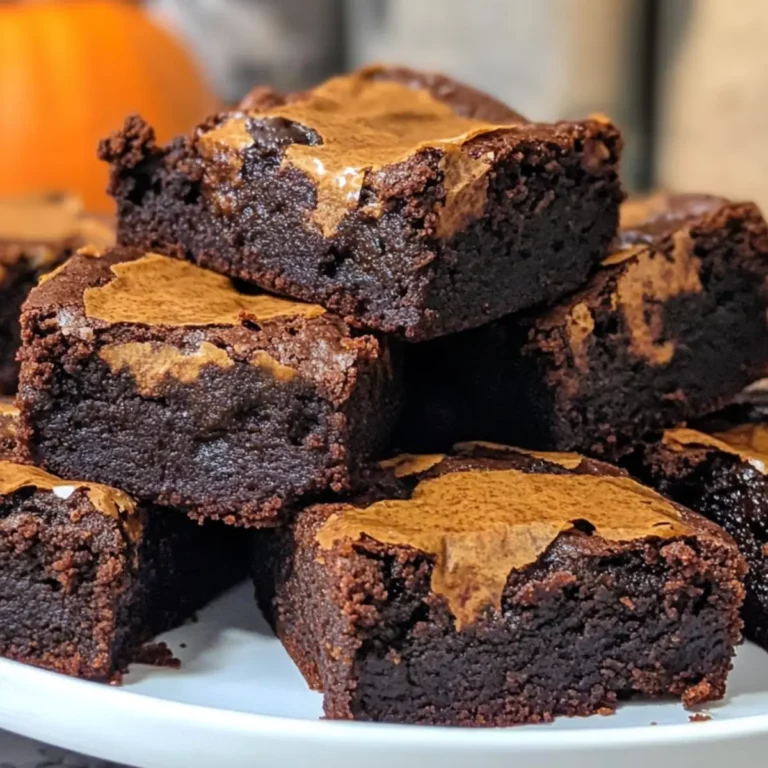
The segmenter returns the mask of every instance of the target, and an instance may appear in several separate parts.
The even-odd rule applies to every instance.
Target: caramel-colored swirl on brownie
[[[239,292],[230,279],[183,261],[153,253],[149,253],[138,259],[115,264],[109,267],[116,277],[104,285],[85,289],[84,302],[86,316],[112,324],[129,323],[175,327],[216,325],[237,326],[245,319],[265,321],[280,317],[300,316],[310,318],[322,315],[326,311],[320,306],[296,302],[265,294],[251,295]]]
[[[477,452],[513,455],[518,454],[550,462],[568,469],[575,469],[584,461],[584,457],[575,453],[537,451],[486,441],[466,441],[454,444],[453,451],[458,456],[472,456]],[[380,462],[379,466],[392,472],[396,478],[401,478],[425,473],[442,463],[447,458],[446,454],[411,454],[405,453]]]
[[[613,251],[602,263],[603,267],[614,272],[615,285],[610,307],[623,313],[629,335],[629,348],[637,356],[656,366],[665,366],[671,362],[676,352],[676,341],[667,337],[664,325],[664,316],[666,303],[679,296],[701,294],[703,290],[701,279],[701,259],[695,255],[691,229],[701,217],[721,209],[729,201],[712,196],[696,194],[674,195],[666,193],[658,193],[648,197],[629,200],[621,206],[621,229]],[[570,345],[576,366],[583,371],[588,367],[586,346],[594,330],[594,319],[586,302],[573,306],[565,319]]]
[[[195,349],[183,350],[174,346],[157,342],[131,342],[110,344],[100,348],[99,355],[107,364],[114,375],[125,369],[131,374],[140,395],[151,397],[159,392],[165,380],[170,379],[182,384],[191,384],[198,380],[204,370],[211,368],[230,370],[236,363],[225,350],[204,340]],[[292,380],[299,374],[294,368],[281,364],[265,351],[259,351],[254,354],[250,363],[279,381],[287,382]]]
[[[144,396],[153,396],[167,377],[184,384],[189,384],[197,380],[204,369],[211,366],[223,369],[233,368],[234,362],[224,350],[204,340],[195,350],[185,352],[173,346],[155,342],[131,342],[106,345],[99,351],[99,355],[107,364],[114,375],[125,368],[130,372],[136,384],[137,391]]]
[[[748,423],[735,426],[726,430],[708,434],[694,429],[682,428],[667,430],[663,437],[663,444],[672,450],[683,451],[688,448],[711,448],[737,457],[750,464],[762,473],[768,474],[768,425],[760,423]]]
[[[746,423],[748,424],[737,425],[729,429],[714,433],[715,437],[739,451],[743,454],[763,463],[764,467],[768,467],[768,426],[764,423]]]
[[[320,548],[329,549],[345,538],[356,542],[364,535],[382,543],[412,547],[435,557],[431,589],[445,598],[459,628],[469,626],[486,607],[501,608],[501,598],[510,573],[534,563],[561,533],[572,530],[577,522],[586,520],[595,528],[594,535],[609,541],[624,542],[653,537],[669,538],[690,533],[675,506],[655,492],[626,477],[579,474],[533,474],[514,469],[449,472],[420,482],[408,500],[383,500],[364,508],[348,505],[330,516],[317,533]]]
[[[617,281],[615,299],[624,314],[630,334],[630,348],[634,354],[654,365],[667,365],[672,359],[676,350],[676,342],[666,337],[664,323],[665,303],[678,296],[702,293],[703,288],[700,277],[701,260],[694,255],[693,242],[687,227],[674,232],[671,259],[651,250],[639,253],[633,261],[627,263],[624,271]]]
[[[200,136],[201,151],[210,159],[228,155],[239,168],[241,153],[255,143],[247,127],[252,119],[280,118],[302,125],[316,135],[306,143],[293,143],[285,149],[284,164],[301,170],[313,179],[317,186],[317,204],[313,217],[325,236],[332,236],[346,212],[357,205],[366,174],[403,161],[424,149],[439,149],[443,154],[442,165],[446,198],[439,227],[445,234],[454,231],[468,218],[482,212],[486,200],[487,174],[492,159],[471,157],[462,147],[472,138],[507,127],[459,114],[425,88],[413,88],[404,83],[375,77],[378,68],[368,68],[349,75],[334,78],[295,100],[257,112],[236,113],[224,123]]]
[[[98,484],[63,480],[35,467],[6,461],[0,461],[0,496],[6,496],[28,487],[51,492],[58,497],[66,500],[78,489],[85,489],[90,502],[98,512],[121,521],[132,538],[137,539],[141,533],[142,526],[134,501],[122,491]]]
[[[297,369],[281,363],[265,351],[257,351],[249,363],[268,373],[275,379],[282,382],[289,382],[295,379],[298,375]]]
[[[20,415],[20,411],[14,404],[12,398],[8,397],[0,397],[0,417],[15,419]]]

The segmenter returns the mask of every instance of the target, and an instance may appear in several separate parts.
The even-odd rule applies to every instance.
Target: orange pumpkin
[[[138,112],[155,126],[160,141],[187,130],[219,105],[204,83],[188,54],[170,34],[150,19],[138,4],[116,0],[37,0],[35,2],[0,2],[0,196],[17,195],[53,190],[78,192],[90,210],[109,210],[112,206],[104,191],[107,181],[106,167],[95,158],[98,141],[120,126],[127,113]]]

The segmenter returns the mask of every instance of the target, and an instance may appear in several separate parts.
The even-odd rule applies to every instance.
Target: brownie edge
[[[107,217],[83,213],[81,200],[71,195],[49,194],[15,198],[0,198],[0,394],[12,395],[16,392],[19,366],[16,357],[20,344],[19,314],[24,300],[39,278],[67,259],[75,250],[88,244],[109,245],[115,241],[114,223]]]

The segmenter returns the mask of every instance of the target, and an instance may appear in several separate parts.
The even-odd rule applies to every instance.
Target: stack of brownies
[[[114,680],[151,636],[179,622],[251,568],[260,605],[310,685],[324,692],[328,717],[410,723],[504,725],[609,711],[628,697],[679,697],[688,707],[722,697],[741,632],[768,647],[768,429],[749,405],[727,407],[768,368],[768,227],[755,206],[703,195],[658,196],[622,204],[619,131],[604,117],[552,124],[532,123],[497,101],[439,75],[374,66],[293,95],[258,87],[234,110],[212,116],[187,136],[158,147],[151,127],[135,116],[100,147],[117,205],[117,246],[87,246],[40,280],[22,310],[21,372],[16,403],[0,409],[0,558],[0,654],[90,679]]]

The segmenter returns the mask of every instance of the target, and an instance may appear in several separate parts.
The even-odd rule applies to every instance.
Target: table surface
[[[73,754],[26,739],[4,731],[0,731],[0,768],[120,768],[114,764]]]

